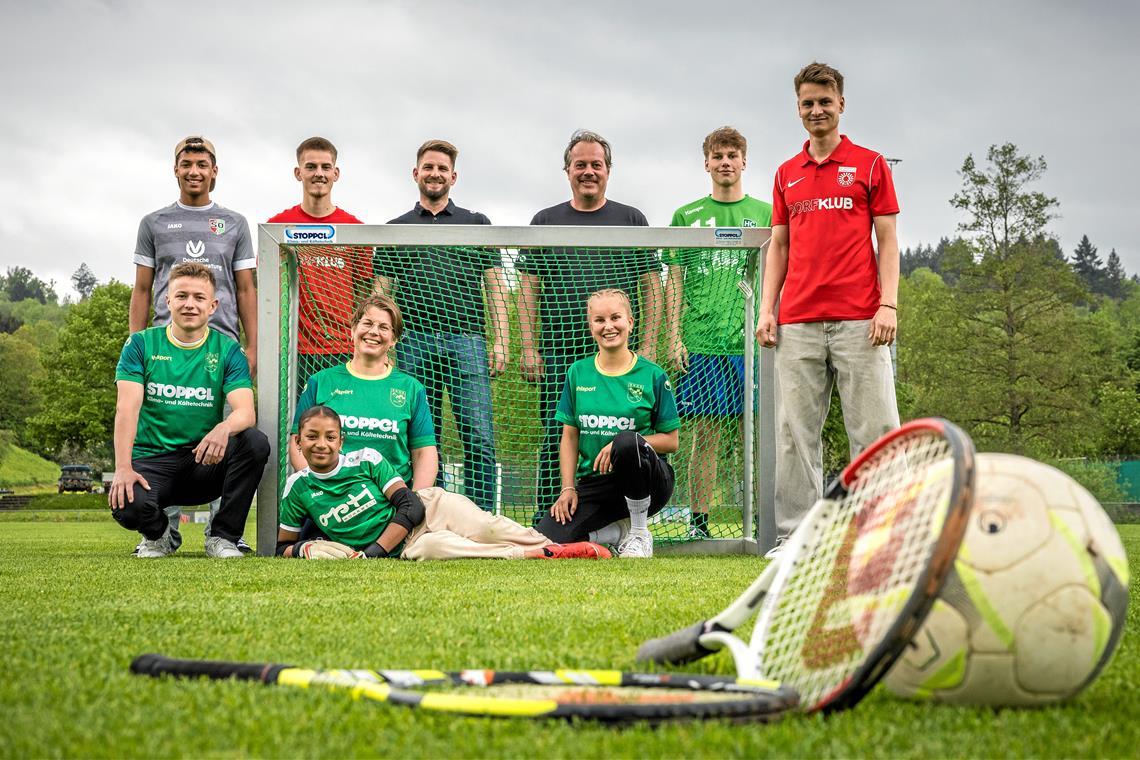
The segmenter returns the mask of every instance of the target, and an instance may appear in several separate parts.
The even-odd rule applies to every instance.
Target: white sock
[[[621,540],[623,531],[622,530],[621,520],[612,523],[604,527],[589,533],[588,538],[590,542],[602,544],[616,544]]]
[[[648,532],[647,522],[648,516],[648,512],[651,502],[651,497],[648,496],[641,499],[631,499],[627,497],[625,498],[629,511],[631,524],[630,528],[631,532],[636,532],[641,533]]]

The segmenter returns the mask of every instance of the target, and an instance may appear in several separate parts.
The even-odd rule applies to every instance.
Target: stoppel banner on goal
[[[597,290],[619,288],[629,297],[633,318],[630,349],[667,370],[682,420],[679,451],[670,457],[677,483],[670,504],[654,517],[653,531],[658,542],[744,537],[751,496],[745,478],[754,453],[744,446],[754,424],[746,413],[756,408],[745,389],[755,389],[755,342],[746,332],[758,287],[759,255],[769,230],[654,228],[352,226],[333,229],[335,242],[288,242],[276,225],[264,225],[259,273],[263,289],[271,278],[280,295],[276,314],[263,297],[263,344],[259,351],[261,383],[275,379],[273,422],[266,418],[266,394],[259,392],[259,417],[277,443],[277,496],[289,470],[288,441],[297,408],[324,402],[341,414],[347,451],[366,446],[379,449],[410,482],[415,450],[437,443],[440,452],[439,485],[465,495],[484,510],[502,513],[523,524],[534,524],[559,496],[558,451],[562,425],[554,416],[569,366],[598,352],[587,323],[587,298]],[[381,378],[364,378],[353,372],[354,320],[362,300],[392,298],[400,312]],[[259,509],[266,507],[267,495],[259,490]]]

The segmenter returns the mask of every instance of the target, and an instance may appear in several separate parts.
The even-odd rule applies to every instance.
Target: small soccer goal
[[[658,553],[757,553],[774,542],[774,407],[771,352],[759,351],[753,335],[767,228],[514,227],[450,225],[261,225],[259,229],[259,322],[257,360],[258,423],[274,447],[257,495],[258,551],[270,554],[276,538],[278,501],[289,473],[288,442],[297,401],[308,379],[317,372],[346,364],[352,353],[351,316],[359,300],[376,293],[392,296],[403,312],[404,334],[390,353],[394,367],[423,383],[440,450],[439,485],[467,496],[478,505],[529,526],[550,507],[559,493],[558,441],[562,425],[552,418],[569,365],[596,352],[586,320],[586,296],[599,289],[620,288],[629,295],[634,318],[630,348],[666,369],[677,392],[682,422],[679,451],[669,458],[677,476],[673,499],[651,521]],[[377,438],[407,434],[397,417],[407,390],[393,387],[384,403],[397,413],[342,414],[342,424]]]

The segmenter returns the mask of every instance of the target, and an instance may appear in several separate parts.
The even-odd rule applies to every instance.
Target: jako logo
[[[153,382],[148,382],[146,386],[146,392],[148,396],[171,398],[181,398],[214,401],[213,388],[180,386]]]
[[[197,259],[205,254],[205,246],[203,241],[199,240],[197,241],[188,241],[185,248],[187,255]]]
[[[602,415],[581,414],[579,417],[580,428],[605,428],[623,430],[635,430],[635,421],[633,418]]]
[[[352,430],[361,430],[368,431],[377,430],[381,432],[394,433],[399,433],[398,421],[390,419],[365,417],[347,416],[342,414],[341,419],[344,428]]]
[[[714,238],[717,240],[741,240],[743,237],[743,233],[740,228],[733,227],[729,228],[714,228]]]
[[[336,234],[335,228],[331,225],[298,225],[285,228],[285,241],[298,243],[309,242],[335,242]]]

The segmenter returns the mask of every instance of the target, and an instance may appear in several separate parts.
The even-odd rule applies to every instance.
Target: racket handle
[[[700,637],[708,631],[706,622],[700,622],[665,636],[645,641],[639,648],[636,658],[638,662],[650,662],[660,664],[679,664],[693,661],[704,657],[713,651],[699,644]]]
[[[267,683],[275,682],[277,674],[287,666],[272,664],[257,664],[220,661],[176,659],[157,654],[142,654],[132,661],[130,668],[133,673],[155,677],[166,675],[178,677],[204,677],[217,680],[228,679],[260,681]]]

